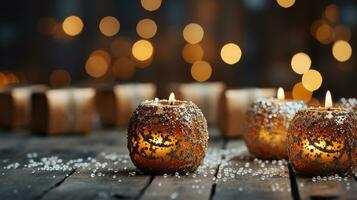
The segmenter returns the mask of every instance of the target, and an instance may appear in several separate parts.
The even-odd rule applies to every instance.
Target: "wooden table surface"
[[[357,179],[353,176],[349,177],[309,178],[296,176],[291,169],[286,161],[264,161],[256,159],[250,156],[242,140],[225,140],[219,137],[218,129],[210,128],[209,150],[204,162],[195,173],[188,174],[158,175],[145,175],[136,170],[129,158],[126,143],[126,130],[98,130],[87,136],[47,137],[32,136],[24,131],[1,131],[0,136],[0,199],[92,199],[182,199],[186,200],[195,199],[277,199],[281,200],[290,199],[357,199]]]

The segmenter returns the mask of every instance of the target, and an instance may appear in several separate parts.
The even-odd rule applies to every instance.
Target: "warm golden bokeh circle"
[[[350,59],[352,55],[352,48],[350,44],[346,41],[342,40],[337,40],[333,45],[332,49],[332,53],[335,59],[341,62],[344,62]]]
[[[226,63],[231,65],[236,63],[241,59],[242,53],[242,52],[239,46],[233,43],[229,43],[225,45],[222,48],[220,53],[222,60]]]
[[[101,56],[93,55],[88,58],[88,59],[85,66],[86,72],[91,76],[95,78],[98,78],[104,75],[107,71],[109,66],[106,60]]]
[[[71,77],[68,71],[62,69],[58,69],[54,71],[53,71],[50,76],[50,80],[49,81],[51,86],[56,87],[62,87],[70,85],[71,81]]]
[[[75,36],[81,33],[82,29],[83,29],[84,25],[81,19],[77,16],[69,16],[64,20],[62,24],[62,28],[65,33],[70,36]]]
[[[298,74],[303,74],[309,70],[311,66],[311,60],[309,56],[306,53],[300,52],[294,55],[291,60],[291,66],[294,72],[296,72]]]
[[[154,11],[156,10],[161,6],[162,0],[141,0],[141,4],[143,8],[149,11]]]
[[[200,42],[203,38],[204,34],[204,31],[202,27],[198,24],[194,23],[189,23],[191,24],[186,25],[183,31],[183,36],[185,40],[186,41],[191,44],[196,44]]]
[[[182,52],[183,59],[187,62],[192,64],[193,63],[197,61],[202,60],[204,53],[203,48],[198,44],[186,44],[183,49]]]
[[[331,27],[326,23],[322,23],[317,29],[316,31],[316,35],[315,36],[318,41],[323,44],[328,44],[332,42],[333,40],[333,31]]]
[[[155,22],[151,19],[146,18],[139,21],[136,27],[136,30],[139,36],[143,38],[148,39],[154,37],[157,31],[157,26]]]
[[[192,76],[196,81],[203,82],[207,80],[211,77],[212,73],[212,68],[210,64],[208,62],[204,61],[197,61],[192,65],[191,70],[191,74]]]
[[[279,5],[284,8],[288,8],[294,5],[295,4],[295,0],[276,0],[278,4]]]
[[[108,66],[109,66],[111,62],[111,58],[110,54],[106,51],[102,49],[98,49],[94,51],[93,51],[90,56],[98,56],[103,58],[106,62]]]
[[[321,75],[318,71],[314,70],[310,70],[303,74],[302,79],[302,83],[305,89],[312,92],[320,88],[323,79]]]
[[[132,53],[135,58],[136,59],[140,61],[144,61],[149,59],[152,57],[154,49],[152,44],[149,41],[145,40],[140,40],[136,42],[135,42],[132,48]]]
[[[292,93],[293,98],[299,100],[303,100],[305,102],[309,102],[311,100],[312,96],[312,92],[307,90],[303,85],[302,82],[298,82],[300,83],[295,84],[293,88]]]
[[[336,5],[332,4],[328,6],[327,6],[325,10],[324,15],[327,20],[332,23],[336,23],[338,20],[338,10]]]
[[[107,16],[103,18],[102,18],[99,24],[99,28],[102,34],[109,37],[113,36],[119,32],[120,28],[120,24],[117,18],[116,18],[112,16]]]
[[[135,62],[130,59],[126,57],[121,57],[116,60],[113,65],[113,70],[115,77],[117,77],[119,79],[126,80],[132,77],[135,73]]]

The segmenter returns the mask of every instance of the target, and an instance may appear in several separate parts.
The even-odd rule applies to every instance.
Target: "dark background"
[[[204,60],[210,63],[214,72],[208,81],[223,81],[230,87],[273,87],[282,86],[287,90],[291,90],[294,85],[301,80],[301,76],[293,72],[290,65],[291,57],[296,53],[301,51],[309,54],[312,60],[312,68],[318,70],[324,78],[321,88],[314,92],[314,96],[322,96],[329,88],[334,97],[357,97],[356,80],[356,53],[352,52],[352,57],[347,61],[342,63],[335,60],[331,52],[333,42],[326,44],[320,43],[311,33],[311,26],[314,21],[323,18],[326,7],[332,4],[336,5],[338,16],[336,23],[330,23],[331,27],[341,23],[350,29],[351,35],[349,42],[355,51],[357,45],[356,41],[357,17],[357,1],[353,0],[297,0],[293,6],[287,9],[280,7],[275,1],[257,0],[163,0],[161,6],[158,10],[150,12],[142,8],[139,0],[66,0],[20,1],[1,1],[0,44],[1,49],[0,62],[0,71],[6,74],[12,73],[18,77],[20,83],[44,83],[49,84],[49,78],[52,72],[57,69],[65,69],[71,76],[71,85],[92,83],[129,82],[154,82],[161,88],[172,82],[195,82],[190,73],[191,64],[185,62],[182,57],[182,49],[186,43],[182,36],[182,31],[186,24],[194,22],[200,24],[206,31],[201,45],[205,51]],[[85,70],[85,63],[92,51],[99,49],[109,50],[110,45],[113,40],[119,37],[125,38],[132,43],[140,39],[135,30],[137,22],[144,18],[151,18],[157,23],[158,29],[157,34],[153,38],[149,39],[155,47],[152,63],[144,68],[137,68],[135,74],[127,80],[119,80],[112,76],[110,69],[104,77],[94,78],[88,75]],[[69,15],[78,15],[83,21],[84,27],[81,33],[75,37],[71,37],[64,35],[57,36],[40,33],[38,25],[42,18],[53,18],[59,24]],[[241,60],[232,66],[224,63],[220,57],[221,46],[229,42],[233,42],[239,45],[243,53]],[[120,22],[120,32],[113,37],[105,37],[98,29],[99,20],[107,15],[115,16]]]

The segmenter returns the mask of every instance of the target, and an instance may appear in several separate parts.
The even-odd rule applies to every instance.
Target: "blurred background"
[[[357,48],[357,0],[273,0],[131,0],[29,0],[2,1],[0,28],[0,85],[17,84],[48,84],[54,87],[64,87],[72,85],[95,85],[105,83],[152,82],[156,84],[159,91],[170,83],[222,81],[229,87],[276,87],[281,86],[292,93],[322,97],[328,88],[335,97],[357,97],[356,55],[352,50]]]

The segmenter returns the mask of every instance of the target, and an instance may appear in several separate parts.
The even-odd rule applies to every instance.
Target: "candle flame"
[[[285,98],[284,90],[281,86],[280,88],[279,86],[277,94],[277,98],[280,100],[284,100]]]
[[[172,91],[169,97],[169,101],[168,99],[170,105],[172,105],[176,99],[175,100],[175,95]]]
[[[326,92],[325,103],[325,108],[329,108],[333,106],[333,104],[331,94],[329,90]]]

